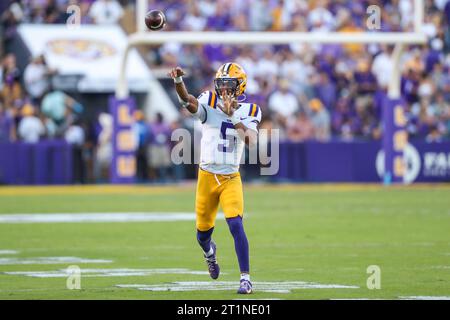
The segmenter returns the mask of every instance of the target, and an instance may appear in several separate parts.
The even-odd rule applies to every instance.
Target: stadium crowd
[[[247,99],[260,105],[264,115],[261,128],[280,128],[282,138],[293,142],[366,139],[380,139],[382,134],[381,117],[381,93],[386,90],[392,69],[389,57],[393,47],[376,45],[316,45],[300,44],[269,46],[258,45],[252,46],[205,45],[187,46],[172,43],[148,48],[144,57],[153,68],[165,70],[178,64],[189,69],[191,90],[196,94],[211,89],[212,79],[218,66],[226,61],[236,61],[244,67],[248,76]],[[203,0],[193,1],[169,0],[163,1],[149,0],[149,8],[164,10],[168,20],[166,30],[219,31],[280,31],[325,32],[334,31],[367,32],[367,6],[378,5],[381,10],[381,23],[377,32],[394,31],[411,31],[413,27],[413,0],[330,1],[326,0]],[[68,94],[52,88],[51,79],[59,71],[48,68],[43,56],[34,56],[24,70],[19,71],[14,54],[3,50],[0,71],[0,142],[20,140],[33,143],[43,138],[61,137],[82,149],[97,148],[98,163],[107,163],[111,148],[109,130],[100,130],[112,124],[108,114],[101,114],[91,129],[82,119],[84,107]],[[402,96],[405,101],[410,139],[423,139],[432,142],[450,138],[450,0],[425,0],[426,10],[424,30],[428,38],[426,46],[409,46],[402,59]],[[8,48],[8,42],[16,36],[16,27],[21,23],[66,23],[68,16],[66,10],[69,5],[78,4],[81,10],[81,23],[118,24],[124,16],[124,8],[134,8],[135,1],[97,0],[20,0],[2,4],[1,19],[3,48]],[[164,177],[170,145],[168,138],[172,129],[188,122],[184,113],[181,121],[174,124],[164,123],[162,114],[150,124],[139,111],[135,116],[137,121],[138,155],[142,167],[147,162],[156,169],[158,177]],[[144,152],[148,148],[154,152]]]
[[[210,87],[216,69],[224,61],[236,61],[242,65],[249,76],[246,98],[259,104],[265,116],[262,127],[279,128],[286,139],[294,141],[338,139],[348,141],[356,139],[380,139],[382,132],[381,122],[381,92],[387,89],[392,68],[389,58],[392,48],[388,46],[370,45],[318,45],[296,44],[285,46],[238,46],[220,45],[186,46],[170,43],[151,51],[148,56],[155,66],[194,66],[191,71],[199,92]],[[162,9],[167,14],[169,30],[215,31],[237,31],[364,32],[369,31],[366,25],[368,17],[366,10],[370,5],[377,5],[381,10],[381,23],[378,32],[413,31],[414,6],[412,0],[385,1],[381,0],[360,1],[248,0],[221,0],[173,1],[151,1],[149,7]],[[402,96],[405,100],[410,138],[437,141],[450,137],[450,0],[426,0],[424,31],[429,39],[426,45],[409,47],[402,59]]]

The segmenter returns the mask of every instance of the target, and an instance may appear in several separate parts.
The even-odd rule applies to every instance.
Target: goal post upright
[[[414,0],[414,32],[418,34],[422,33],[422,28],[424,20],[425,8],[424,4],[424,0]]]
[[[403,157],[403,149],[407,142],[407,134],[401,129],[404,119],[400,106],[401,102],[400,85],[401,80],[400,59],[405,48],[409,45],[426,43],[427,38],[422,29],[424,13],[424,0],[414,0],[413,32],[378,32],[374,31],[354,33],[344,32],[163,32],[146,31],[144,20],[147,9],[147,0],[137,0],[136,5],[136,33],[129,35],[126,49],[122,57],[121,68],[115,94],[115,100],[126,100],[130,96],[126,79],[127,61],[130,49],[138,45],[162,44],[173,42],[181,44],[208,44],[213,43],[241,45],[307,43],[320,44],[384,44],[395,45],[392,57],[393,72],[387,90],[383,115],[384,132],[382,144],[385,156],[385,173],[383,179],[385,184],[403,181],[404,166],[399,159]]]

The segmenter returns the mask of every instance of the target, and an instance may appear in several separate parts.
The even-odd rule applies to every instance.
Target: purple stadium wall
[[[280,170],[274,178],[279,181],[308,182],[378,182],[382,181],[384,167],[383,154],[381,150],[382,142],[358,142],[346,143],[342,142],[297,144],[286,142],[280,144]],[[36,185],[53,184],[69,184],[73,182],[73,170],[71,152],[72,148],[63,141],[43,141],[37,144],[12,143],[0,143],[0,184]],[[450,182],[450,142],[435,143],[429,144],[422,142],[408,144],[405,149],[406,161],[406,176],[408,182]],[[113,180],[121,183],[134,181],[134,176],[119,180]]]

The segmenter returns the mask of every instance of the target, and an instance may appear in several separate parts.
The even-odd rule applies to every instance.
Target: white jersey
[[[241,140],[230,119],[219,107],[222,101],[215,92],[205,91],[198,98],[199,106],[196,115],[202,122],[202,132],[200,162],[200,168],[206,171],[218,174],[229,174],[238,172],[245,145],[245,142]],[[238,103],[239,107],[233,112],[241,119],[241,123],[251,130],[258,131],[257,127],[261,120],[261,110],[256,104],[246,103]]]

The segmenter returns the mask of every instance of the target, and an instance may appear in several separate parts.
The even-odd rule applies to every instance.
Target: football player
[[[200,162],[196,195],[196,217],[197,239],[204,253],[210,275],[214,280],[219,277],[220,270],[217,260],[215,243],[211,238],[214,229],[219,203],[223,211],[230,231],[234,239],[235,250],[239,264],[241,276],[238,294],[252,294],[252,286],[249,273],[249,246],[242,219],[244,210],[242,184],[239,171],[239,166],[245,143],[254,146],[257,142],[258,126],[261,120],[261,109],[255,104],[242,102],[238,98],[243,96],[247,82],[247,77],[242,67],[235,63],[225,63],[218,69],[214,81],[214,90],[204,92],[197,98],[189,94],[182,78],[184,71],[179,67],[172,69],[169,75],[174,81],[180,104],[201,121],[202,125],[202,132]]]

